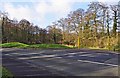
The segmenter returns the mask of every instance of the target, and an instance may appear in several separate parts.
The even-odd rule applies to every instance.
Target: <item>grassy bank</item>
[[[76,48],[78,47],[73,47],[72,45],[72,47],[67,45],[55,44],[26,44],[18,42],[12,42],[8,43],[0,44],[0,47],[7,48],[36,48],[45,49],[54,48],[52,49],[56,48],[55,49],[57,48],[60,49],[58,48],[63,49],[69,49]],[[88,49],[96,49],[105,50],[118,51],[119,53],[120,49],[120,44],[115,46],[110,47],[110,49],[106,48],[92,47],[88,47]],[[83,48],[84,48],[84,47],[83,46]]]
[[[2,78],[12,78],[13,77],[12,73],[5,68],[1,66],[0,65],[0,69]]]
[[[6,48],[10,48],[14,47],[19,48],[25,48],[29,47],[29,45],[17,42],[12,42],[8,43],[0,44],[0,47]]]
[[[30,45],[22,43],[16,42],[11,42],[9,43],[0,44],[0,47],[5,48],[39,48],[43,49],[52,48],[65,48],[63,49],[72,48],[64,45],[58,44],[30,44]]]

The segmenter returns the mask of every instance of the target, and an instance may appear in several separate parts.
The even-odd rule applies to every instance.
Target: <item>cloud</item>
[[[7,11],[11,19],[15,18],[19,20],[17,21],[19,21],[24,18],[25,19],[29,20],[30,22],[34,22],[33,23],[38,25],[44,28],[49,24],[51,23],[49,22],[53,22],[61,18],[66,16],[70,11],[72,11],[73,4],[76,2],[91,2],[88,0],[73,0],[75,1],[71,0],[16,0],[18,1],[13,0],[10,2],[7,0],[2,0],[3,2],[4,3],[0,4],[1,5],[2,5],[2,10],[6,11],[6,13]],[[99,0],[97,1],[103,2],[110,1],[110,0]],[[18,2],[18,4],[15,4],[15,2]],[[48,16],[53,16],[53,18],[52,18]],[[96,1],[97,0],[90,0],[92,1]],[[4,2],[6,1],[7,1],[9,2]],[[78,8],[80,8],[79,6]],[[112,1],[114,0],[111,0]],[[22,2],[23,1],[25,2]],[[25,4],[22,4],[23,3]],[[29,4],[30,3],[32,4]],[[1,10],[1,7],[0,8]]]
[[[43,0],[1,0],[1,2],[42,2]],[[95,0],[52,0],[55,2],[64,1],[66,1],[69,2],[67,1],[72,2],[84,2],[97,1]],[[44,0],[46,2],[51,2],[51,0]]]
[[[36,11],[40,14],[42,15],[40,16],[45,16],[47,14],[52,14],[53,16],[53,14],[57,16],[57,17],[64,16],[64,15],[69,13],[71,10],[72,4],[74,3],[71,3],[67,0],[65,1],[61,0],[57,0],[57,2],[54,0],[44,1],[46,0],[40,0],[42,1],[38,3],[35,7]]]
[[[72,4],[74,4],[69,2],[71,1],[67,0],[57,0],[57,2],[53,0],[45,1],[47,0],[40,0],[40,2],[33,2],[32,5],[27,4],[27,1],[26,4],[22,5],[24,4],[21,4],[21,1],[19,4],[15,5],[15,3],[9,2],[2,4],[3,8],[4,11],[8,12],[9,15],[11,19],[15,18],[19,20],[24,19],[22,18],[29,20],[31,23],[33,20],[33,24],[34,22],[40,25],[45,26],[44,22],[45,23],[46,23],[48,19],[47,18],[46,16],[51,15],[49,14],[56,16],[54,17],[60,19],[58,18],[63,17],[68,14],[71,10]],[[52,20],[51,22],[53,22]]]
[[[18,18],[16,19],[20,20],[24,18],[31,21],[33,16],[32,15],[32,10],[27,6],[26,5],[22,6],[13,6],[13,4],[9,3],[5,3],[3,6],[5,12],[9,12],[8,13],[11,19],[14,18]]]

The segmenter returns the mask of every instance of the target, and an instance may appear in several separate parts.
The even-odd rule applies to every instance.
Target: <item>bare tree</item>
[[[116,36],[117,24],[117,22],[118,18],[117,20],[118,14],[118,5],[111,5],[111,9],[113,12],[113,35]]]

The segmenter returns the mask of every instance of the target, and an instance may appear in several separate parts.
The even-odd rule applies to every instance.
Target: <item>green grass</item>
[[[32,44],[30,45],[17,42],[12,42],[8,43],[0,44],[0,47],[5,48],[39,48],[43,49],[52,48],[65,48],[63,49],[72,48],[64,45],[56,44]]]
[[[0,47],[6,48],[10,48],[14,47],[19,48],[27,48],[29,45],[17,42],[12,42],[8,43],[0,44]]]
[[[66,46],[68,45],[54,44],[28,44],[30,45],[18,42],[11,42],[9,43],[0,44],[0,47],[7,48],[36,48],[45,49],[54,48],[52,49],[56,48],[54,49],[58,48],[69,49],[71,48],[72,49],[76,47]],[[119,45],[114,46],[113,45],[111,49],[110,47],[110,50],[114,50],[115,48],[115,51],[120,51],[120,43]],[[95,49],[104,50],[108,50],[108,48],[104,48],[94,47],[87,47],[90,49]]]
[[[5,68],[1,66],[0,65],[0,69],[1,73],[0,73],[2,77],[3,78],[12,78],[13,77],[12,73]]]

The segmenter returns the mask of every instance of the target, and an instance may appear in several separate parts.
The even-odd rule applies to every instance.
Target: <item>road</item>
[[[118,58],[120,55],[120,54],[114,52],[98,50],[77,49],[45,49],[47,50],[41,49],[15,49],[5,48],[7,49],[2,49],[2,65],[12,72],[14,76],[118,76],[118,70],[119,62]]]

